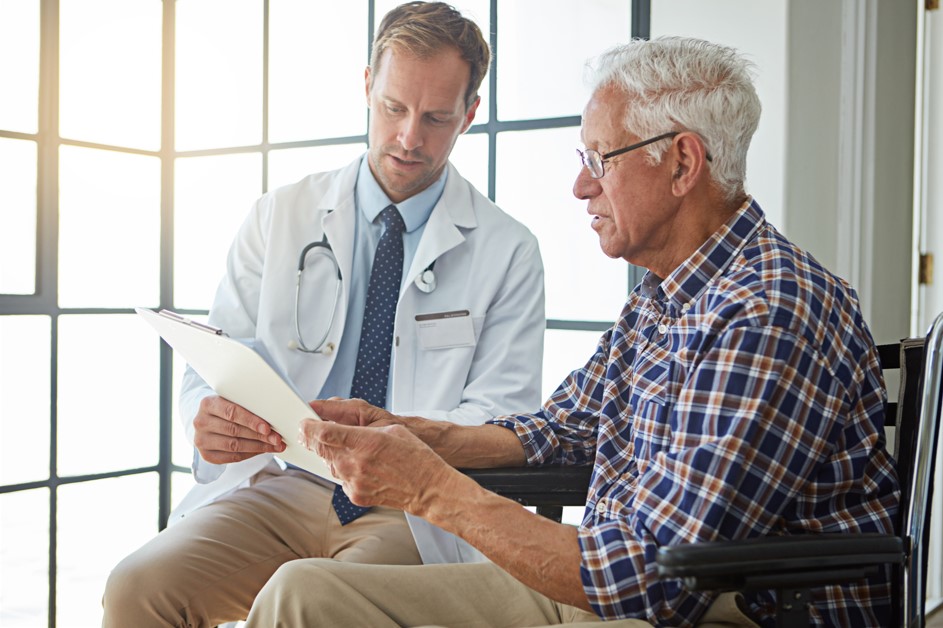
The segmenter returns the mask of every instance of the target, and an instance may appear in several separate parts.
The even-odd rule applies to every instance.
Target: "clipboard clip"
[[[161,316],[202,330],[220,336],[229,336],[222,329],[188,318],[169,310],[162,309],[157,313]]]

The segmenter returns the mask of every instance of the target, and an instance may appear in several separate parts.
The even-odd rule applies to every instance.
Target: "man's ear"
[[[475,100],[467,110],[464,116],[463,125],[459,133],[460,135],[466,132],[471,125],[475,117],[477,109],[481,100],[480,96],[476,96]]]
[[[666,158],[670,156],[673,161],[672,184],[672,191],[677,196],[684,196],[696,185],[701,178],[708,175],[706,148],[701,137],[692,132],[682,132],[674,138],[671,149],[666,153]]]
[[[368,65],[364,70],[365,88],[365,93],[368,109],[370,106],[371,79],[371,69]]]

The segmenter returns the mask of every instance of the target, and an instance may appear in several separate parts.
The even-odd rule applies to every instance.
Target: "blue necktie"
[[[404,258],[404,248],[402,235],[405,230],[403,219],[395,206],[389,205],[379,216],[385,228],[377,246],[369,280],[361,334],[350,397],[363,399],[375,406],[385,407],[396,309],[401,281]],[[353,505],[339,484],[335,489],[332,502],[341,524],[345,525],[366,513],[370,508]]]

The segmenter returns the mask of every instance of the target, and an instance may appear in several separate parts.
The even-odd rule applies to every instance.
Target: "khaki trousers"
[[[517,628],[554,625],[579,626],[597,625],[603,621],[594,614],[556,602],[525,586],[492,563],[448,565],[394,566],[346,564],[331,560],[314,559],[296,561],[283,565],[258,594],[245,628],[351,627],[390,628],[426,626],[442,626],[452,628]],[[698,625],[702,628],[756,628],[756,624],[739,610],[736,594],[727,593],[718,598]],[[627,628],[651,628],[649,622],[629,619],[605,622],[609,625]]]
[[[304,470],[281,471],[274,462],[254,477],[250,485],[191,513],[122,561],[110,575],[103,599],[105,627],[191,626],[196,628],[245,619],[258,592],[281,565],[302,558],[325,557],[360,563],[421,564],[417,550],[403,512],[379,507],[346,526],[340,526],[331,504],[332,490],[314,480]]]

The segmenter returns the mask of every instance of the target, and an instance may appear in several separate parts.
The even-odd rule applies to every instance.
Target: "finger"
[[[214,415],[199,415],[194,419],[195,441],[201,436],[207,436],[220,435],[225,437],[252,440],[278,446],[284,444],[283,440],[277,432],[271,431],[266,435],[261,434],[254,430],[245,426]]]
[[[245,438],[209,433],[198,433],[194,439],[195,446],[204,454],[208,452],[223,452],[231,454],[246,454],[255,455],[259,453],[280,453],[286,449],[285,443],[274,444],[252,438]]]
[[[362,425],[363,417],[372,407],[363,400],[355,399],[344,399],[333,397],[329,399],[311,401],[310,405],[321,419],[332,422],[347,425]]]
[[[328,463],[333,456],[333,451],[322,444],[314,437],[314,431],[319,428],[312,426],[307,428],[308,424],[322,423],[321,421],[313,419],[306,419],[299,422],[299,428],[296,439],[298,443],[306,449],[315,453]]]
[[[299,441],[310,450],[314,450],[320,446],[331,448],[345,447],[347,440],[347,432],[357,431],[352,427],[325,421],[307,419],[300,422],[299,427]]]
[[[309,424],[319,423],[322,421],[315,419],[304,419],[299,422],[299,427],[297,437],[297,442],[307,449],[313,451],[316,447],[316,443],[313,436],[309,436]],[[311,426],[311,430],[316,429]]]
[[[221,450],[200,450],[201,457],[208,462],[215,464],[226,464],[238,462],[249,459],[260,454],[251,452],[236,452]]]
[[[201,410],[225,420],[245,427],[263,436],[269,436],[273,431],[271,425],[263,419],[241,406],[221,397],[215,396],[205,398],[201,403]]]

